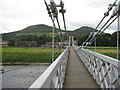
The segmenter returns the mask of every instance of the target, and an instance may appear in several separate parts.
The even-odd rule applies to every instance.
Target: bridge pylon
[[[69,36],[69,46],[72,46],[74,43],[74,36]]]

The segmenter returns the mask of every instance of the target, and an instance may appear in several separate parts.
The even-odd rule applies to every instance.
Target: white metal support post
[[[117,58],[119,61],[119,37],[120,25],[120,16],[118,16],[118,26],[117,39]]]
[[[60,40],[60,44],[61,42],[60,47],[60,53],[62,53],[62,43],[63,45],[62,40]]]
[[[53,23],[53,27],[52,34],[52,62],[54,62],[54,34],[55,28],[55,24]],[[54,16],[53,18],[53,21],[55,20]]]
[[[94,38],[95,36],[94,46],[94,50],[96,53],[96,49],[97,37],[96,36],[97,32],[94,32],[93,35]]]
[[[95,41],[94,50],[96,53],[96,40],[97,38],[95,36]]]
[[[117,58],[119,61],[119,37],[120,25],[120,9],[119,11],[120,7],[120,3],[119,5],[120,1],[117,6],[118,14],[117,13],[118,17],[118,23],[117,27],[118,25],[117,37]]]

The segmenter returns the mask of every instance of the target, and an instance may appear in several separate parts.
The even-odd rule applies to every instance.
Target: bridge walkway
[[[99,88],[99,87],[95,81],[92,76],[88,71],[87,69],[82,62],[78,56],[75,52],[71,46],[70,48],[70,56],[69,57],[67,69],[65,77],[64,88]]]

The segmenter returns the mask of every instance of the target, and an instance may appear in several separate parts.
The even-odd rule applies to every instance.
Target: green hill
[[[27,36],[25,35],[29,36],[27,35],[32,36],[39,36],[37,37],[45,35],[51,37],[52,35],[52,28],[53,27],[42,24],[39,24],[41,25],[36,25],[30,26],[22,30],[14,32],[2,34],[3,40],[7,40],[6,41],[12,38],[13,39],[14,37],[14,39],[18,37],[21,38],[18,36]],[[82,27],[77,29],[73,31],[68,31],[66,32],[70,35],[74,35],[72,36],[76,35],[74,36],[79,35],[84,35],[88,34],[95,29],[92,29],[94,28],[84,26]],[[55,31],[55,36],[58,34],[56,33],[61,31],[60,30],[56,28]]]
[[[25,35],[33,35],[40,36],[44,35],[51,36],[52,34],[52,28],[53,27],[49,26],[43,24],[39,24],[41,25],[36,25],[30,26],[20,31],[16,32],[16,36]],[[61,31],[60,30],[56,28],[55,30],[55,34],[58,34],[56,33]]]
[[[68,31],[69,34],[74,36],[75,34],[75,36],[78,35],[84,35],[88,34],[94,30],[95,29],[90,27],[84,26],[82,27],[81,27],[73,31]]]
[[[25,36],[44,36],[42,35],[50,36],[51,38],[52,34],[52,28],[53,27],[42,24],[39,24],[41,25],[36,25],[30,26],[22,30],[21,30],[14,32],[6,33],[2,34],[2,39],[6,41],[10,39],[14,39],[19,37],[22,36],[20,37]],[[60,30],[56,28],[55,31],[55,35],[57,35],[57,31],[60,32]]]
[[[74,32],[77,34],[88,34],[94,30],[93,28],[85,26],[84,26],[80,28],[75,30]]]
[[[21,33],[40,33],[49,32],[47,33],[52,32],[52,28],[53,27],[49,26],[43,24],[39,24],[41,25],[36,25],[30,26],[18,32]],[[57,31],[59,30],[57,29],[56,29]]]

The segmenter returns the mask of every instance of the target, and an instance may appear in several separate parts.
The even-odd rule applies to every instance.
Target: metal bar
[[[54,34],[55,24],[53,23],[53,27],[52,36],[52,63],[54,60]],[[55,18],[53,16],[53,21],[54,21]]]
[[[97,31],[97,29],[103,21],[105,18],[106,17],[110,14],[109,13],[115,5],[118,0],[115,0],[115,1],[112,5],[104,15],[104,16],[100,22],[94,30],[93,33],[94,33],[96,29]],[[85,42],[85,43],[83,41],[82,47],[88,40],[89,40],[89,42],[90,42],[95,38],[92,38],[90,37],[93,35],[90,36],[89,34],[89,36]],[[101,30],[105,27],[104,26],[101,28],[102,29],[98,31],[98,33],[102,31]],[[91,39],[90,41],[89,39],[91,38]],[[86,44],[85,46],[87,46]],[[109,23],[109,20],[108,21]],[[107,22],[106,23],[107,25]]]
[[[56,18],[58,25],[61,35],[62,38],[62,32],[59,22],[58,17]]]
[[[93,39],[98,36],[98,35],[102,30],[108,23],[112,18],[111,16],[109,19],[102,27],[97,33],[98,34],[94,35],[96,36],[94,37],[88,42],[91,42],[93,40],[95,40]]]
[[[47,3],[46,0],[44,0],[44,2],[46,6],[46,8],[48,12],[49,16],[51,19],[54,26],[55,26],[54,28],[55,30],[56,26],[53,18],[54,18],[51,13],[53,12],[50,11],[50,7]],[[56,29],[60,42],[62,42],[62,36],[60,35],[59,34],[57,30]],[[60,54],[62,52],[61,49],[61,45],[60,48]],[[60,26],[59,27],[60,29]]]
[[[103,33],[114,21],[119,17],[117,17],[113,19],[114,20],[110,22],[108,26],[105,27],[103,31],[102,30],[100,34]],[[95,38],[94,38],[89,42],[92,44],[94,42]],[[97,38],[99,34],[98,33],[95,37]]]
[[[119,37],[120,25],[120,17],[118,13],[118,26],[117,39],[117,58],[119,61]]]
[[[64,13],[62,13],[64,25],[65,33],[66,31],[66,27],[65,18]]]
[[[61,38],[60,43],[61,41],[60,50],[60,54],[62,51],[62,47],[63,37],[61,28],[59,22],[58,17],[56,18],[60,32],[61,36],[60,34]]]
[[[56,30],[60,41],[62,44],[62,39],[61,34],[60,36],[57,30]],[[56,27],[55,23],[52,16],[51,19],[56,29]],[[62,51],[62,49],[61,51],[62,47],[60,44],[60,54]]]
[[[93,31],[93,34],[95,32],[102,22],[105,18],[106,16],[104,14],[104,16],[100,22],[97,26]],[[85,43],[82,44],[82,46],[90,39],[92,35],[89,35],[85,42]]]

